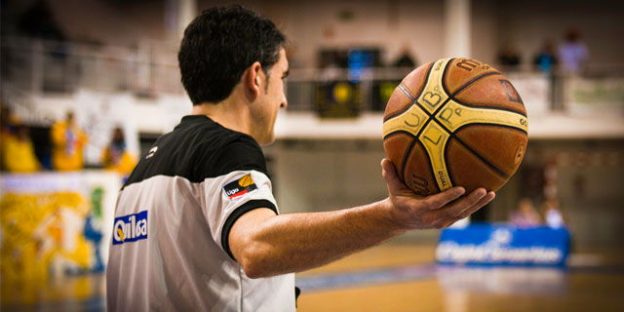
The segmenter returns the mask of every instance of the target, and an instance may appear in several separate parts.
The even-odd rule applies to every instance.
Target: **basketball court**
[[[476,311],[586,311],[590,310],[607,311],[621,311],[624,307],[621,298],[621,290],[624,286],[624,254],[599,251],[574,255],[568,269],[459,267],[437,266],[434,261],[435,246],[396,241],[387,243],[320,268],[297,275],[297,284],[303,291],[298,300],[298,311],[444,311],[453,312]],[[94,276],[70,278],[45,285],[31,285],[28,290],[17,286],[2,287],[3,311],[102,311],[105,305],[103,276]]]

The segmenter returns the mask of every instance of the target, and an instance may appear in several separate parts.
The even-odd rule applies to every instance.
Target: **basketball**
[[[393,162],[402,181],[417,194],[426,195],[437,193],[455,186],[462,186],[469,192],[479,187],[484,187],[489,191],[495,191],[502,187],[517,170],[524,157],[528,141],[528,121],[526,111],[520,96],[508,79],[498,70],[477,60],[466,58],[439,59],[421,66],[410,72],[394,90],[386,106],[383,122],[383,144],[386,157]]]

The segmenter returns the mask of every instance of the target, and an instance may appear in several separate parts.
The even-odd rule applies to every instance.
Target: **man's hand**
[[[465,192],[464,187],[454,187],[443,192],[425,197],[419,196],[409,189],[398,177],[394,164],[389,159],[383,159],[381,163],[382,169],[382,174],[387,184],[390,202],[392,203],[391,215],[395,222],[396,222],[406,229],[414,229],[441,228],[446,227],[461,219],[469,216],[490,202],[496,197],[494,192],[488,192],[483,188],[479,188],[475,190],[470,194],[462,196]]]

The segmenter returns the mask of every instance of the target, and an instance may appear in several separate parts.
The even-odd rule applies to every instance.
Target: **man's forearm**
[[[239,261],[249,277],[261,277],[306,270],[325,264],[379,243],[404,232],[388,217],[388,211],[392,207],[388,199],[374,203],[354,208],[328,212],[285,214],[268,218],[252,227],[241,227],[245,232],[246,241],[245,248],[238,253]]]

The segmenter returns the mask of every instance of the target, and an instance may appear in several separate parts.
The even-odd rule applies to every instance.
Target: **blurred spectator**
[[[543,214],[546,225],[552,228],[561,228],[565,226],[564,219],[560,210],[559,209],[559,203],[557,199],[548,199],[542,204]]]
[[[555,54],[554,44],[549,40],[545,40],[541,48],[536,54],[534,58],[534,65],[536,69],[542,72],[548,73],[552,72],[554,68],[557,64],[557,58]]]
[[[502,50],[498,53],[497,58],[498,62],[504,69],[509,70],[516,70],[521,63],[521,59],[516,49],[510,44],[506,44]]]
[[[15,128],[15,135],[11,135],[3,138],[3,142],[5,155],[5,167],[9,172],[20,173],[30,173],[35,172],[41,169],[41,167],[35,155],[32,142],[29,133],[29,129],[26,125],[18,124]]]
[[[589,53],[585,43],[581,41],[581,36],[578,30],[572,28],[567,31],[564,38],[564,42],[560,45],[558,50],[561,67],[564,72],[574,74],[580,73],[583,69],[589,57]]]
[[[416,61],[413,57],[409,47],[410,46],[406,44],[402,47],[400,55],[397,58],[392,64],[393,67],[405,67],[413,68],[417,66],[417,62]]]
[[[510,218],[510,223],[516,226],[521,227],[530,227],[537,226],[541,224],[541,220],[540,216],[536,210],[531,199],[527,198],[520,199],[520,201],[516,210],[511,213]]]
[[[84,159],[83,158],[83,151],[88,139],[85,133],[80,129],[76,123],[72,112],[68,112],[66,116],[66,120],[57,122],[52,126],[51,133],[53,145],[52,162],[54,170],[64,171],[79,170],[83,168]]]
[[[0,170],[7,170],[6,165],[7,150],[6,147],[8,141],[14,134],[14,118],[11,111],[9,107],[2,105],[0,108]]]
[[[102,157],[102,163],[106,169],[112,170],[116,171],[125,176],[129,175],[134,168],[137,161],[136,157],[129,152],[126,147],[125,137],[122,128],[116,127],[113,132],[112,138],[108,147],[103,150]]]

